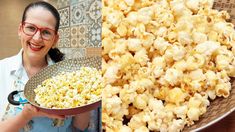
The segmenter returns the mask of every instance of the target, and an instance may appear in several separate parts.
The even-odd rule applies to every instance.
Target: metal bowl
[[[75,115],[84,112],[92,110],[100,106],[101,104],[101,100],[99,100],[93,103],[82,106],[77,107],[73,108],[63,109],[57,109],[47,108],[39,106],[39,104],[35,102],[35,94],[34,89],[39,85],[45,80],[52,77],[53,76],[55,76],[64,71],[65,72],[70,72],[78,70],[83,66],[87,67],[91,67],[95,68],[99,70],[101,69],[101,57],[97,57],[99,56],[95,57],[85,57],[74,59],[65,60],[57,63],[53,65],[47,67],[43,69],[38,73],[34,76],[26,83],[24,91],[25,98],[27,99],[29,103],[40,109],[42,111],[53,114],[62,115]]]
[[[230,92],[230,94],[228,98],[218,97],[215,100],[211,101],[209,107],[207,108],[207,112],[201,117],[200,117],[199,121],[196,121],[194,125],[187,127],[185,127],[183,131],[187,132],[188,131],[198,131],[203,130],[203,129],[208,127],[222,119],[234,111],[235,111],[235,80],[233,77],[231,80],[232,84],[232,88]]]

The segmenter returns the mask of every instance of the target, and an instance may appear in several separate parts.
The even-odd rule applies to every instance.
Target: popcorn
[[[206,41],[207,41],[207,35],[203,33],[197,32],[193,32],[192,36],[193,42],[198,43],[196,44],[202,43]]]
[[[178,84],[180,80],[181,77],[182,79],[183,73],[184,72],[171,68],[166,70],[166,74],[165,74],[164,78],[169,84],[173,86]]]
[[[103,84],[101,83],[102,79],[101,78],[101,74],[96,68],[86,67],[81,67],[80,70],[72,72],[63,72],[58,75],[48,79],[44,80],[40,86],[39,84],[35,90],[34,88],[35,96],[35,100],[40,106],[48,108],[56,108],[60,109],[67,108],[72,108],[88,104],[96,101],[100,99],[101,99],[101,91],[103,88]]]
[[[190,37],[189,33],[182,31],[178,33],[178,39],[179,43],[183,45],[183,46],[189,44],[189,45],[193,42],[191,36]]]
[[[128,50],[131,51],[138,51],[142,49],[141,40],[139,39],[129,38],[127,42]]]
[[[146,50],[143,48],[137,52],[136,53],[134,56],[135,61],[137,62],[142,66],[146,65],[149,60],[149,58],[148,58]]]
[[[208,56],[212,55],[212,53],[216,51],[220,46],[221,45],[217,42],[211,41],[205,41],[204,43],[198,44],[195,48],[196,51],[201,54],[208,55]]]
[[[195,121],[199,120],[200,112],[200,110],[198,108],[193,107],[189,108],[189,109],[187,113],[188,118],[193,121]]]
[[[134,100],[133,105],[134,106],[139,109],[143,109],[146,108],[148,100],[148,99],[147,95],[143,94],[141,95],[137,95]]]
[[[102,115],[104,115],[102,122],[103,130],[108,132],[125,131],[129,132],[148,131],[182,131],[185,126],[193,125],[195,121],[199,120],[202,115],[206,113],[207,108],[210,104],[209,99],[214,99],[218,96],[228,98],[231,88],[230,77],[235,77],[235,42],[235,33],[234,26],[226,21],[229,17],[228,13],[224,11],[212,10],[213,0],[160,0],[156,1],[148,0],[103,0],[102,15],[102,50],[102,74],[104,78],[105,86],[102,95]]]
[[[132,129],[125,125],[121,127],[118,131],[119,132],[132,132]]]
[[[179,88],[175,88],[171,89],[166,97],[166,101],[169,102],[174,103],[178,105],[182,102],[184,102],[186,96],[184,92],[183,94],[183,91]]]

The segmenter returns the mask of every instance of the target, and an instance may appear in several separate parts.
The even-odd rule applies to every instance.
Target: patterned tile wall
[[[66,54],[66,58],[73,58],[90,55],[88,54],[91,52],[87,52],[87,48],[92,48],[95,53],[100,53],[95,50],[97,49],[98,51],[101,46],[101,25],[102,27],[101,20],[101,0],[58,0],[57,3],[58,10],[61,16],[60,27],[59,31],[60,37],[58,44],[58,48],[63,52]],[[93,53],[92,55],[99,55]]]

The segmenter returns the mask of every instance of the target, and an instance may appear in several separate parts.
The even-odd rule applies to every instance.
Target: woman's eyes
[[[29,26],[25,26],[25,27],[27,30],[28,31],[32,32],[36,32],[37,28],[38,27],[27,25]],[[41,29],[41,34],[44,35],[52,35],[53,33],[47,29]]]
[[[47,35],[51,35],[51,32],[47,30],[44,30],[43,29],[42,34]]]
[[[27,26],[26,28],[31,31],[35,31],[36,29],[36,27],[31,26]]]

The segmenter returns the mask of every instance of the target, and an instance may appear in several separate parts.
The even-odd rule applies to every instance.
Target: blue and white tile
[[[88,43],[88,47],[101,47],[101,23],[93,23],[93,24],[90,28],[89,26]]]
[[[81,1],[83,2],[80,2],[76,4],[71,5],[70,12],[70,25],[73,26],[77,25],[86,24],[86,17],[87,19],[86,14],[87,2],[85,1]]]
[[[70,10],[69,6],[64,8],[58,9],[58,10],[60,14],[60,28],[69,27],[70,21],[69,23],[70,17]]]
[[[101,16],[102,4],[100,0],[89,0],[87,1],[88,5],[87,15],[88,23],[93,23],[93,22],[97,23],[98,22],[102,22],[98,20],[101,20]]]
[[[69,6],[70,0],[57,0],[57,8],[61,8],[67,6]]]

